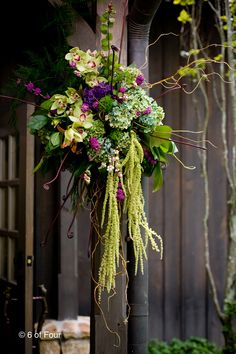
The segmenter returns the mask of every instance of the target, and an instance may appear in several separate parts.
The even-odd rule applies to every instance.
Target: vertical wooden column
[[[128,330],[128,353],[141,354],[146,353],[147,349],[148,335],[149,304],[148,293],[148,260],[144,262],[144,275],[139,271],[137,275],[135,275],[135,257],[132,243],[128,245],[128,250],[129,266],[128,271],[130,280],[128,290],[128,300],[131,307]],[[138,67],[142,67],[145,62],[148,63],[143,67],[142,71],[147,82],[149,81],[149,52],[148,48],[150,27],[154,16],[160,4],[160,1],[154,0],[147,1],[139,0],[135,0],[130,11],[128,19],[128,64],[134,64]],[[145,212],[148,217],[148,188],[149,190],[148,179],[144,177],[142,180],[142,186],[145,203]]]
[[[33,170],[34,166],[34,138],[27,129],[26,134],[26,170],[25,183],[26,187],[25,192],[25,197],[26,201],[25,206],[25,256],[26,254],[25,261],[25,332],[33,331],[33,265],[33,246],[34,224],[34,174]],[[26,342],[25,354],[32,354],[32,338]],[[33,112],[33,106],[27,105],[27,120]]]
[[[20,329],[26,333],[25,342],[25,350],[24,354],[32,354],[32,339],[30,334],[26,335],[33,332],[33,248],[34,216],[34,171],[33,173],[34,165],[34,137],[29,132],[27,126],[27,122],[30,116],[33,112],[33,106],[28,105],[20,109],[19,114],[21,118],[25,117],[25,119],[19,123],[20,141],[20,157],[19,162],[21,167],[20,170],[20,207],[19,214],[20,212],[19,229],[21,237],[19,247],[19,253],[22,257],[23,264],[22,267],[22,276],[18,285],[20,289],[20,300],[25,310],[21,312],[24,317],[24,328]]]

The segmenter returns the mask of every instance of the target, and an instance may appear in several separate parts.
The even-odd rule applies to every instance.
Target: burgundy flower
[[[139,74],[136,79],[136,81],[137,85],[141,85],[142,84],[144,80],[144,76],[141,74]]]
[[[143,149],[144,151],[144,155],[146,159],[151,165],[155,165],[157,162],[157,160],[155,160],[153,155],[150,150],[149,150],[145,148]]]
[[[119,92],[124,93],[126,92],[126,88],[124,87],[120,87],[119,90]]]
[[[41,93],[42,92],[40,88],[38,87],[34,89],[34,94],[37,96],[39,96]]]
[[[100,102],[97,101],[93,102],[92,107],[92,108],[97,109],[99,105],[99,103]]]
[[[125,199],[125,195],[123,189],[122,188],[118,188],[116,193],[116,197],[118,201],[123,201]]]
[[[25,84],[25,86],[28,92],[32,92],[34,89],[34,84],[32,82],[28,82],[30,83]]]
[[[150,114],[152,112],[152,108],[150,106],[148,107],[144,110],[143,114],[146,115]]]
[[[81,107],[81,111],[85,113],[86,112],[89,110],[89,105],[87,103],[83,103]]]
[[[96,139],[98,138],[93,137],[91,138],[90,138],[89,142],[92,149],[96,151],[100,150],[101,146],[98,140]]]

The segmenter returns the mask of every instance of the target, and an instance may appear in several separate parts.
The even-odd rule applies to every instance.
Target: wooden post
[[[19,175],[21,188],[19,192],[20,206],[24,212],[24,216],[19,221],[19,231],[22,236],[19,243],[19,253],[21,258],[22,270],[21,277],[18,282],[19,292],[19,302],[22,303],[23,308],[21,312],[22,316],[24,316],[24,328],[19,329],[26,333],[24,348],[24,354],[32,354],[33,332],[33,242],[34,220],[34,175],[33,171],[34,165],[34,137],[29,132],[27,128],[27,121],[33,112],[33,106],[27,105],[26,108],[21,107],[19,111],[19,115],[25,118],[24,122],[19,124],[20,140],[20,156],[19,160],[23,167],[20,171]]]
[[[135,263],[135,258],[132,243],[128,243],[127,253],[128,251],[129,266],[128,270],[129,276],[128,301],[131,308],[129,320],[128,333],[128,353],[141,354],[146,353],[147,349],[148,335],[148,318],[149,314],[148,293],[148,261],[144,261],[144,275],[139,271],[137,275],[135,275],[134,265]],[[148,83],[149,75],[148,61],[149,59],[147,50],[149,42],[149,34],[151,23],[156,11],[160,4],[160,1],[154,0],[147,1],[143,0],[135,0],[128,18],[128,64],[134,63],[137,67],[141,67],[146,62],[148,63],[142,71]],[[145,201],[145,212],[148,217],[148,183],[147,178],[143,178],[142,183],[143,193]]]

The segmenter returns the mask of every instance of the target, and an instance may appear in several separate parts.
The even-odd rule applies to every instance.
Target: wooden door
[[[0,331],[1,343],[4,343],[8,353],[28,354],[32,353],[32,297],[33,275],[33,201],[34,197],[33,188],[34,141],[32,137],[28,132],[26,127],[27,117],[32,113],[32,107],[25,105],[18,110],[16,121],[12,121],[8,104],[1,104],[0,108],[1,112],[0,135],[0,287],[1,305],[0,312],[0,322],[2,330]]]

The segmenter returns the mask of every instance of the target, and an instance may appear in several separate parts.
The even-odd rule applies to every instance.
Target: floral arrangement
[[[96,228],[99,232],[103,250],[98,277],[98,284],[101,289],[106,288],[108,292],[115,287],[115,280],[120,259],[121,227],[121,213],[125,215],[130,240],[132,241],[136,262],[135,268],[137,273],[139,267],[143,272],[143,261],[147,257],[146,250],[149,243],[155,251],[162,253],[163,247],[161,237],[149,227],[144,208],[144,200],[141,181],[143,176],[153,176],[153,190],[157,191],[163,184],[162,166],[167,164],[167,156],[176,153],[176,147],[171,138],[171,128],[163,124],[165,114],[163,108],[146,92],[147,84],[141,71],[133,65],[125,66],[118,62],[118,48],[109,45],[112,38],[110,31],[114,21],[114,10],[110,5],[101,18],[102,50],[98,51],[84,51],[77,47],[71,48],[64,57],[77,79],[76,87],[68,87],[65,92],[56,93],[52,97],[43,95],[40,89],[30,82],[26,84],[26,89],[43,98],[42,102],[35,110],[28,124],[31,133],[37,136],[42,144],[42,157],[35,170],[46,167],[57,166],[57,177],[62,169],[70,171],[73,183],[68,193],[72,198],[75,211],[83,202],[90,203],[95,208],[94,198],[98,196],[98,190],[103,194],[101,213],[99,223]],[[47,190],[52,181],[43,185]]]

